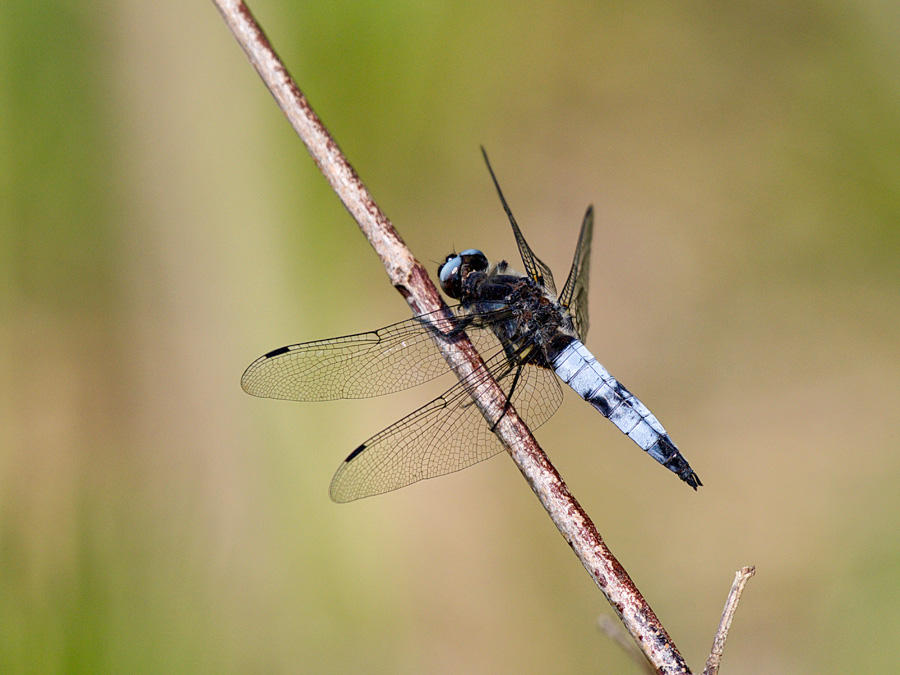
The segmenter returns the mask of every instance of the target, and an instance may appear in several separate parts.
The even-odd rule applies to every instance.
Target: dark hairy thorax
[[[559,303],[537,283],[525,276],[507,273],[508,265],[503,261],[487,272],[470,272],[463,282],[460,300],[465,310],[475,316],[485,313],[500,313],[500,318],[490,322],[488,326],[500,341],[509,357],[516,363],[551,368],[552,359],[576,337],[571,317]]]

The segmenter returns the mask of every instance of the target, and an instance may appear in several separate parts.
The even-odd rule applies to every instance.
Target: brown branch
[[[360,180],[277,56],[247,7],[239,0],[213,0],[226,22],[320,169],[380,257],[393,284],[406,299],[416,315],[446,307],[424,268],[414,258]],[[611,605],[647,659],[659,673],[690,673],[683,658],[659,621],[625,571],[606,546],[593,524],[572,495],[527,428],[513,410],[509,409],[496,426],[496,432],[553,521]],[[449,365],[461,379],[484,365],[471,343],[466,339],[442,344],[442,350]],[[488,379],[471,392],[478,407],[488,420],[500,418],[506,398],[496,383]]]
[[[755,566],[743,568],[737,572],[726,602],[721,620],[715,636],[712,648],[702,675],[717,675],[719,668],[726,638],[729,630],[743,590],[749,580],[755,573]]]

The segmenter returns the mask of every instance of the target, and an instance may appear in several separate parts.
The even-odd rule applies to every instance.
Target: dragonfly
[[[360,444],[341,464],[331,481],[330,496],[336,502],[347,502],[395,490],[419,481],[455,472],[501,453],[503,445],[473,401],[470,394],[484,378],[494,378],[507,398],[501,417],[511,406],[532,430],[539,427],[557,411],[563,398],[561,379],[642,449],[695,490],[703,484],[653,413],[597,361],[584,345],[588,329],[588,285],[594,208],[589,205],[583,220],[572,266],[561,292],[557,293],[551,269],[534,254],[523,236],[482,147],[486,165],[512,229],[526,274],[516,274],[505,260],[491,266],[483,252],[472,248],[448,255],[438,268],[438,279],[445,294],[458,303],[446,310],[422,315],[369,332],[284,346],[266,353],[248,367],[241,378],[242,389],[253,396],[299,401],[318,401],[381,396],[419,385],[450,372],[439,346],[442,340],[452,340],[465,332],[485,363],[438,397]]]

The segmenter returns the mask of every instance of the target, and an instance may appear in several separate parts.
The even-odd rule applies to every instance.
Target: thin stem
[[[424,268],[416,261],[356,174],[274,51],[247,7],[239,0],[213,0],[220,12],[273,96],[304,143],[315,162],[379,255],[393,284],[406,299],[416,315],[446,307]],[[606,546],[596,529],[517,414],[510,407],[497,424],[495,431],[555,524],[611,605],[648,660],[659,673],[690,673],[685,662],[658,619],[622,567]],[[449,365],[463,381],[475,370],[485,366],[467,338],[440,345]],[[505,396],[496,383],[489,379],[471,392],[477,406],[487,420],[496,420],[504,410]]]
[[[744,588],[749,580],[756,572],[755,566],[743,568],[737,572],[726,602],[721,620],[715,636],[712,648],[702,675],[717,675],[719,669],[725,642],[739,601]]]

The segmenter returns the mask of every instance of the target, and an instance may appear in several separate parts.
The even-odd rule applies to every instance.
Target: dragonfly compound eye
[[[469,271],[485,271],[489,265],[487,258],[484,253],[476,249],[468,249],[459,254],[459,257],[462,258],[464,264]]]
[[[461,270],[463,263],[461,255],[449,255],[444,263],[438,267],[438,276],[441,287],[446,294],[451,298],[458,299],[461,291]]]
[[[485,255],[477,249],[468,249],[459,254],[448,255],[446,261],[438,268],[438,276],[442,288],[449,297],[460,300],[464,280],[471,272],[482,272],[488,268],[489,264]]]

